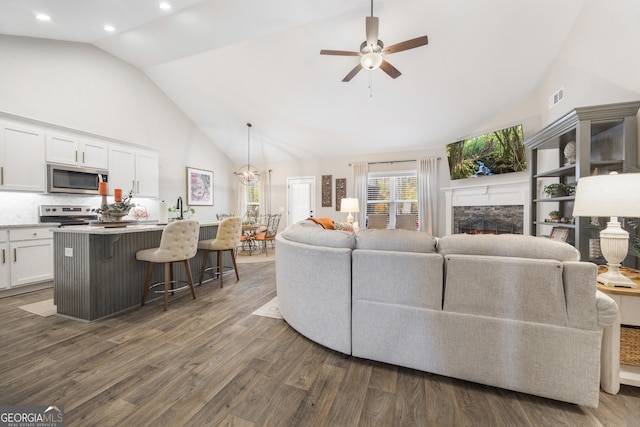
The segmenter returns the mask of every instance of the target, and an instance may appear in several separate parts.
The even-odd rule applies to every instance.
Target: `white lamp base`
[[[350,211],[347,217],[347,223],[348,223],[352,225],[354,222],[354,217]]]
[[[638,286],[628,278],[622,275],[619,270],[620,264],[607,264],[608,268],[608,271],[597,276],[597,281],[607,286],[616,287],[622,287],[635,288]]]
[[[615,286],[635,288],[637,287],[632,281],[621,274],[619,268],[621,264],[628,252],[628,240],[629,236],[628,232],[621,228],[620,222],[618,222],[617,217],[611,217],[611,219],[607,224],[607,229],[600,231],[601,251],[607,263],[608,271],[597,276],[597,280],[607,286]]]

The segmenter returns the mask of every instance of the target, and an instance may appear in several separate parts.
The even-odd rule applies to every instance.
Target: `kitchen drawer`
[[[0,242],[4,242],[8,241],[8,234],[7,230],[0,230]]]
[[[13,229],[9,230],[9,235],[10,241],[20,241],[40,239],[49,239],[53,238],[53,233],[50,229],[43,227],[39,227],[37,228],[27,228]]]
[[[620,303],[621,305],[620,310],[622,315],[621,318],[621,324],[628,325],[640,326],[640,297],[630,296],[620,296]]]

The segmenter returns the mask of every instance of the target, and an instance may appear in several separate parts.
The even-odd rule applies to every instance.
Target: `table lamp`
[[[354,218],[352,214],[354,212],[359,212],[359,204],[357,198],[342,198],[341,203],[340,212],[348,212],[347,221],[350,225],[354,223]]]
[[[632,281],[621,274],[619,268],[621,263],[625,258],[628,252],[629,233],[621,227],[618,217],[640,217],[640,173],[618,174],[614,172],[608,175],[600,175],[580,178],[578,182],[573,212],[573,216],[602,217],[611,216],[606,229],[600,232],[600,242],[602,254],[607,262],[608,271],[599,275],[597,280],[608,286],[637,287]]]

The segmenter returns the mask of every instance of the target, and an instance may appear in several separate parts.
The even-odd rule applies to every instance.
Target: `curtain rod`
[[[369,165],[376,164],[391,164],[396,163],[411,162],[415,162],[419,159],[411,159],[407,160],[402,160],[386,161],[370,162],[366,163]],[[441,161],[441,157],[437,157],[436,159]],[[349,166],[352,166],[352,163],[349,163]]]

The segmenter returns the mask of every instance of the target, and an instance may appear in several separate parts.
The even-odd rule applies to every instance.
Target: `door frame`
[[[287,210],[287,225],[291,225],[291,182],[295,180],[309,180],[311,184],[310,187],[310,200],[311,210],[315,216],[316,206],[316,176],[300,176],[298,177],[289,177],[286,179],[287,185],[287,196],[286,200]]]

